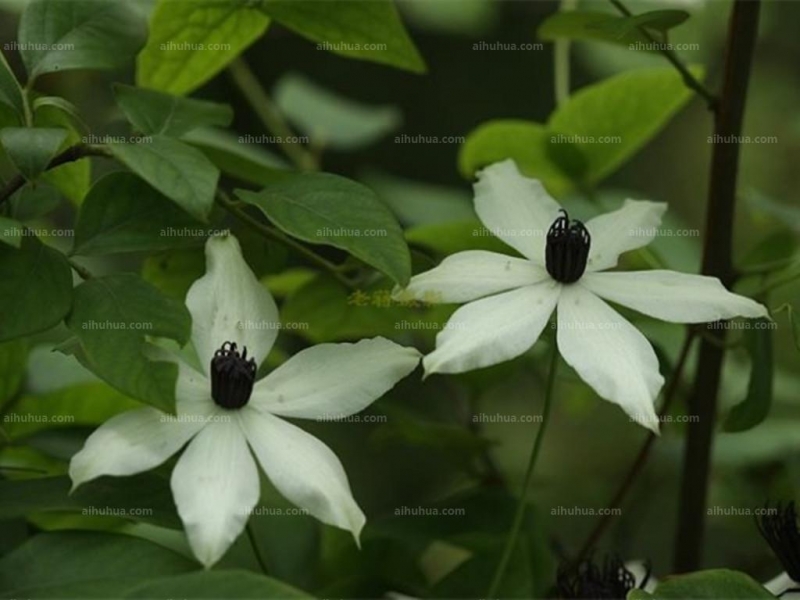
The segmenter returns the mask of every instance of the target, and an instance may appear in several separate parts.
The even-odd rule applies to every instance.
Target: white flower
[[[231,236],[210,238],[206,244],[207,273],[190,288],[185,302],[192,316],[192,341],[203,369],[201,373],[174,357],[180,369],[176,389],[176,418],[149,407],[120,414],[98,428],[71,461],[69,471],[74,487],[103,475],[126,476],[155,468],[187,444],[170,477],[172,493],[194,554],[207,568],[217,561],[241,533],[259,498],[259,477],[252,452],[273,484],[287,499],[325,523],[351,531],[357,541],[366,519],[352,496],[345,470],[333,452],[321,441],[281,418],[338,419],[357,413],[373,402],[418,365],[420,353],[382,338],[362,340],[354,344],[322,344],[301,351],[259,381],[254,382],[256,366],[266,358],[277,336],[279,317],[273,298],[246,265],[236,238]],[[212,400],[212,380],[216,389]],[[248,356],[239,355],[246,348]]]
[[[456,311],[436,339],[436,349],[423,359],[426,374],[463,372],[513,359],[533,346],[557,307],[557,343],[564,360],[603,398],[621,406],[633,420],[657,432],[659,427],[653,404],[663,384],[656,355],[646,338],[604,300],[620,304],[655,318],[678,323],[701,323],[738,316],[766,317],[766,308],[750,299],[728,292],[717,278],[660,270],[637,272],[601,272],[616,266],[620,254],[647,245],[655,236],[666,204],[629,200],[617,211],[595,217],[584,225],[569,218],[538,181],[522,177],[513,161],[507,160],[481,170],[475,188],[475,211],[488,229],[526,258],[520,258],[479,250],[456,253],[431,270],[413,277],[406,290],[395,290],[395,297],[467,304]]]

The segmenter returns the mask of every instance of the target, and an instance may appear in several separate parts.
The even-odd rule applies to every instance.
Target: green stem
[[[716,111],[718,100],[688,69],[671,49],[664,48],[662,43],[655,39],[645,27],[638,27],[639,32],[648,39],[651,44],[655,44],[659,51],[675,68],[681,75],[686,86],[704,98],[710,110]],[[609,0],[620,13],[627,17],[632,17],[633,13],[619,0]]]
[[[318,170],[318,159],[302,145],[295,140],[295,135],[253,72],[243,59],[238,58],[227,67],[233,81],[264,126],[268,131],[278,138],[280,146],[289,159],[300,169],[310,171]]]
[[[252,529],[250,522],[248,522],[246,526],[246,531],[256,559],[262,571],[265,575],[269,575],[269,571],[266,565],[266,562],[261,553],[257,542],[256,537]]]
[[[332,263],[280,231],[254,218],[232,201],[219,189],[216,196],[217,203],[237,219],[265,238],[276,241],[300,254],[310,262],[330,272],[340,283],[349,288],[353,288],[353,283],[346,277],[342,273],[338,266]]]
[[[570,91],[570,53],[571,41],[568,39],[559,39],[555,42],[554,51],[554,79],[555,101],[557,107],[563,105],[569,99]],[[561,11],[569,11],[574,10],[578,0],[561,0]]]
[[[519,537],[525,514],[527,492],[530,485],[548,423],[559,357],[556,344],[553,343],[551,359],[542,414],[542,420],[529,459],[513,523],[505,545],[504,550],[494,576],[486,598],[496,598],[500,586]]]

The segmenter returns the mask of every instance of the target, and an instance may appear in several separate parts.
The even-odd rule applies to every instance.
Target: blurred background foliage
[[[305,517],[253,519],[274,576],[323,596],[378,595],[393,590],[411,595],[466,596],[491,573],[512,516],[514,500],[537,425],[524,419],[541,411],[545,356],[552,339],[547,337],[525,356],[500,366],[456,377],[409,378],[367,411],[387,418],[384,423],[313,423],[308,428],[332,447],[346,466],[355,495],[369,517],[360,554],[346,535]],[[559,7],[547,1],[403,0],[398,6],[430,72],[418,75],[332,55],[276,25],[243,56],[300,134],[312,135],[324,170],[359,179],[377,191],[394,208],[412,246],[415,272],[438,262],[446,254],[469,247],[502,247],[496,240],[472,236],[471,184],[458,172],[459,143],[402,143],[402,136],[465,136],[487,119],[514,118],[545,122],[554,107],[552,43],[539,50],[474,50],[475,43],[534,44],[538,26]],[[68,336],[62,330],[0,347],[0,411],[75,415],[75,422],[62,425],[2,422],[7,439],[0,456],[7,479],[31,478],[30,506],[4,500],[0,481],[0,555],[38,530],[96,529],[98,549],[124,543],[102,533],[110,530],[146,539],[189,557],[166,486],[171,464],[111,492],[99,482],[68,498],[66,479],[48,491],[36,489],[34,475],[66,473],[67,460],[94,426],[134,404],[81,368],[73,358],[49,350]],[[603,508],[617,488],[646,435],[617,408],[600,400],[565,367],[558,380],[554,413],[534,485],[524,542],[513,560],[504,594],[542,594],[552,582],[554,563],[575,554],[599,517],[554,515],[559,507]],[[745,136],[778,136],[778,143],[743,145],[735,242],[736,265],[761,263],[766,255],[797,265],[800,174],[800,40],[796,32],[800,6],[793,2],[765,2],[745,121]],[[237,230],[251,265],[279,299],[286,322],[309,322],[309,329],[281,333],[279,355],[294,352],[307,344],[382,334],[429,352],[436,330],[397,328],[403,321],[443,324],[454,307],[426,309],[386,304],[387,279],[365,285],[366,305],[336,282],[307,269],[284,249]],[[710,505],[742,510],[762,505],[766,498],[798,499],[800,468],[800,353],[786,313],[776,314],[774,402],[768,420],[746,433],[720,433],[716,440]],[[594,200],[575,194],[561,199],[584,217],[627,196],[669,202],[670,227],[703,231],[712,120],[702,101],[695,97],[645,148],[601,184]],[[651,458],[601,546],[629,558],[650,558],[655,575],[668,573],[675,525],[682,440],[681,424],[667,424]],[[678,7],[692,17],[670,34],[673,42],[699,43],[699,50],[677,52],[689,64],[705,65],[710,88],[719,84],[730,2],[723,0],[629,0],[633,12]],[[112,96],[112,81],[132,82],[133,72],[80,72],[47,75],[39,88],[75,103],[93,135],[122,135],[127,130]],[[739,568],[764,581],[780,569],[755,529],[752,515],[709,515],[705,566]],[[205,269],[200,245],[148,257],[135,255],[86,259],[93,271],[134,270],[177,299]],[[572,57],[573,90],[633,67],[665,65],[661,56],[595,42],[575,42]],[[627,255],[622,268],[648,268],[659,264],[686,271],[698,270],[701,238],[659,238],[648,254]],[[81,503],[125,502],[125,490],[152,490],[153,517],[144,522],[80,514]],[[224,72],[194,95],[233,105],[237,133],[256,136],[265,132]],[[724,412],[745,397],[749,373],[747,352],[739,345],[728,354],[722,398]],[[682,328],[629,314],[657,347],[667,373],[682,342]],[[217,568],[257,568],[247,541],[242,537]],[[14,41],[20,1],[3,1],[0,41]],[[56,559],[66,573],[73,542],[66,531],[60,543],[36,551]],[[404,507],[462,507],[465,515],[420,517],[400,514]],[[256,164],[282,164],[278,149],[271,145],[247,148]],[[770,309],[798,300],[798,283],[776,289],[768,298]],[[69,206],[40,216],[49,227],[70,222]],[[264,506],[287,507],[265,480]],[[516,416],[516,422],[475,422],[480,414]],[[752,293],[764,283],[751,276],[740,289]],[[607,3],[593,0],[580,7],[611,12]],[[19,55],[5,51],[11,66],[20,73]],[[137,565],[137,546],[124,549]],[[682,390],[692,380],[691,359]],[[682,394],[673,412],[683,413]],[[58,572],[40,574],[56,582]],[[177,563],[170,574],[189,569]]]

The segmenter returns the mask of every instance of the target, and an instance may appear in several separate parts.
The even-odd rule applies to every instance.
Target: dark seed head
[[[559,567],[557,575],[557,590],[559,598],[568,599],[625,599],[629,591],[636,587],[635,577],[625,566],[621,559],[617,556],[606,556],[601,566],[596,564],[591,558],[583,561],[563,564]],[[649,578],[649,566],[648,571],[640,586],[644,586]]]
[[[257,368],[253,358],[248,359],[246,346],[241,354],[238,352],[236,343],[230,342],[225,342],[220,349],[216,351],[211,363],[211,374],[212,398],[216,404],[226,409],[237,409],[245,406],[248,402],[252,392]]]
[[[795,581],[800,581],[800,530],[798,530],[797,515],[793,500],[784,507],[779,503],[773,508],[767,503],[762,515],[756,516],[756,523],[761,534],[770,546],[787,573]]]
[[[585,270],[591,242],[590,234],[582,222],[575,220],[570,221],[568,214],[562,209],[563,215],[558,217],[548,230],[546,241],[546,269],[553,279],[562,283],[573,283],[580,279]]]

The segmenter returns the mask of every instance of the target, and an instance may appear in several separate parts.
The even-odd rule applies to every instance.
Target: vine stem
[[[269,571],[266,565],[266,562],[262,555],[253,530],[250,522],[248,521],[246,528],[247,534],[255,556],[258,563],[262,571],[265,575],[269,575]]]
[[[738,141],[741,132],[751,67],[757,36],[760,6],[760,0],[735,0],[731,13],[721,97],[715,113],[714,133],[727,139],[733,138],[733,143],[715,143],[712,152],[702,270],[703,274],[717,277],[728,287],[735,275],[732,263],[732,244],[740,145]],[[680,573],[697,570],[701,566],[706,506],[717,405],[724,354],[724,346],[725,328],[719,327],[707,330],[714,340],[702,339],[699,351],[697,371],[689,403],[690,414],[695,418],[688,423],[681,484],[673,570]]]
[[[646,464],[654,444],[658,437],[655,433],[650,432],[641,447],[635,459],[614,496],[607,506],[608,509],[587,538],[578,555],[576,562],[586,558],[608,528],[614,517],[612,509],[619,508]],[[696,334],[695,330],[689,328],[679,353],[677,361],[667,385],[664,390],[663,403],[659,414],[659,418],[667,414],[675,397],[690,350]]]
[[[486,598],[495,598],[501,584],[520,533],[525,514],[527,493],[530,485],[549,420],[552,399],[559,357],[557,346],[554,340],[542,413],[542,420],[528,462],[519,499],[511,528],[502,555],[495,572]]]
[[[348,278],[344,276],[340,268],[288,236],[251,216],[228,197],[222,190],[218,190],[216,196],[217,203],[241,222],[263,237],[276,241],[298,253],[314,264],[328,271],[341,283],[348,288],[352,288],[353,284]]]
[[[228,67],[228,71],[234,83],[267,130],[279,138],[280,146],[289,159],[301,170],[313,171],[318,170],[318,160],[313,153],[296,141],[294,133],[250,68],[243,59],[237,58]]]
[[[686,86],[704,98],[709,109],[715,112],[718,105],[718,98],[707,89],[688,69],[680,60],[673,50],[664,47],[664,44],[655,39],[647,29],[643,27],[638,27],[638,29],[648,40],[652,44],[656,45],[660,54],[666,58],[675,68],[681,75]],[[627,17],[632,17],[633,13],[619,0],[609,0],[620,13]]]

